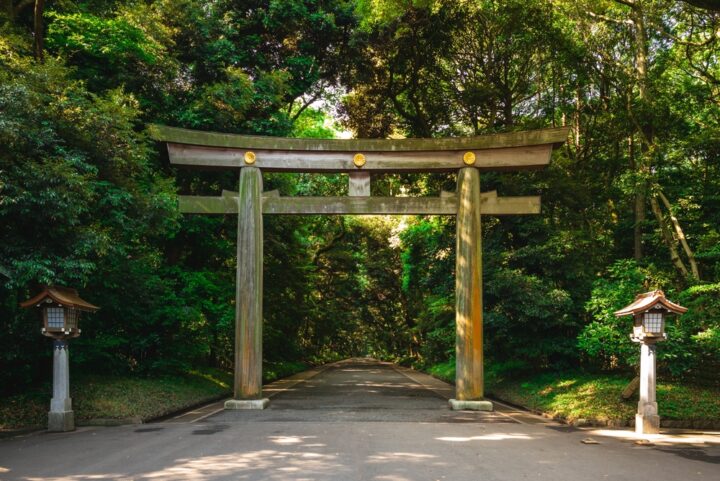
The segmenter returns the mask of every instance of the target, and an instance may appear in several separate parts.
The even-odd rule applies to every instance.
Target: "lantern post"
[[[70,394],[69,375],[69,364],[68,339],[80,336],[79,321],[81,311],[94,312],[100,308],[81,299],[75,289],[57,286],[47,286],[38,294],[20,305],[25,308],[38,308],[41,312],[43,321],[42,334],[53,339],[53,394],[48,415],[48,432],[60,432],[71,431],[75,429],[74,415]]]
[[[665,331],[666,316],[670,314],[684,314],[688,309],[666,299],[663,291],[657,290],[638,295],[631,304],[615,312],[616,317],[632,315],[634,319],[633,331],[630,337],[632,341],[641,344],[639,401],[635,422],[635,430],[637,434],[659,434],[660,420],[656,398],[656,344],[667,339]]]

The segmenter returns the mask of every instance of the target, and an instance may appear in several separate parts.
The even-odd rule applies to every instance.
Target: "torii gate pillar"
[[[456,410],[464,409],[491,411],[492,403],[484,399],[482,291],[481,197],[479,170],[467,167],[458,171],[456,233],[456,398],[450,400],[451,407]]]
[[[270,401],[262,396],[262,337],[263,245],[262,190],[262,177],[260,169],[256,167],[247,167],[240,170],[238,200],[237,262],[236,281],[236,319],[235,344],[234,398],[225,402],[225,409],[263,409]]]

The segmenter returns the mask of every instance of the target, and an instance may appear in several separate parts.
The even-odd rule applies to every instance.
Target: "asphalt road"
[[[0,479],[5,480],[278,480],[367,480],[390,481],[441,480],[516,480],[529,479],[572,480],[720,480],[720,445],[711,443],[635,445],[632,440],[615,438],[551,423],[505,407],[494,413],[451,412],[445,398],[450,388],[436,380],[385,364],[356,361],[336,365],[310,378],[276,389],[270,407],[264,411],[203,411],[201,416],[180,418],[162,423],[104,428],[82,428],[72,433],[31,435],[0,441]],[[583,443],[590,435],[597,444]]]

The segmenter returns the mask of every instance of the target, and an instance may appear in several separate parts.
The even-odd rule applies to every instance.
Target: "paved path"
[[[0,441],[0,480],[217,480],[367,480],[390,481],[441,480],[511,480],[534,479],[571,480],[720,480],[720,444],[690,442],[680,445],[638,446],[627,440],[562,426],[505,408],[496,413],[449,412],[445,398],[450,388],[436,380],[385,364],[356,361],[338,364],[314,376],[277,387],[269,409],[262,411],[205,411],[200,415],[153,424],[104,428],[85,428],[67,434],[38,434]],[[590,436],[600,444],[582,444]]]

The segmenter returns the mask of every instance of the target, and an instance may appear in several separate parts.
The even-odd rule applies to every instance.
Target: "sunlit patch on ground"
[[[397,475],[381,475],[383,476],[378,476],[374,478],[375,480],[380,481],[413,481],[409,478]]]
[[[437,458],[437,456],[428,454],[418,453],[396,452],[390,453],[381,453],[367,457],[369,462],[388,461],[392,460],[403,459],[410,461],[415,460],[425,460],[430,459]]]
[[[303,443],[305,439],[314,439],[318,437],[314,436],[270,436],[269,439],[274,443],[282,445],[298,444]]]
[[[468,437],[440,437],[434,438],[441,441],[452,442],[486,441],[516,440],[530,440],[534,438],[526,434],[516,433],[495,433],[491,434]]]
[[[633,430],[594,429],[587,432],[598,436],[611,437],[617,439],[632,441],[643,440],[647,440],[657,445],[691,444],[706,445],[720,445],[720,432],[707,432],[703,433],[699,432],[685,431],[670,432],[658,434],[636,434]]]
[[[29,477],[21,478],[27,481],[83,481],[106,480],[122,480],[127,479],[127,475],[116,473],[97,473],[99,474],[76,475],[72,476],[50,477]]]

